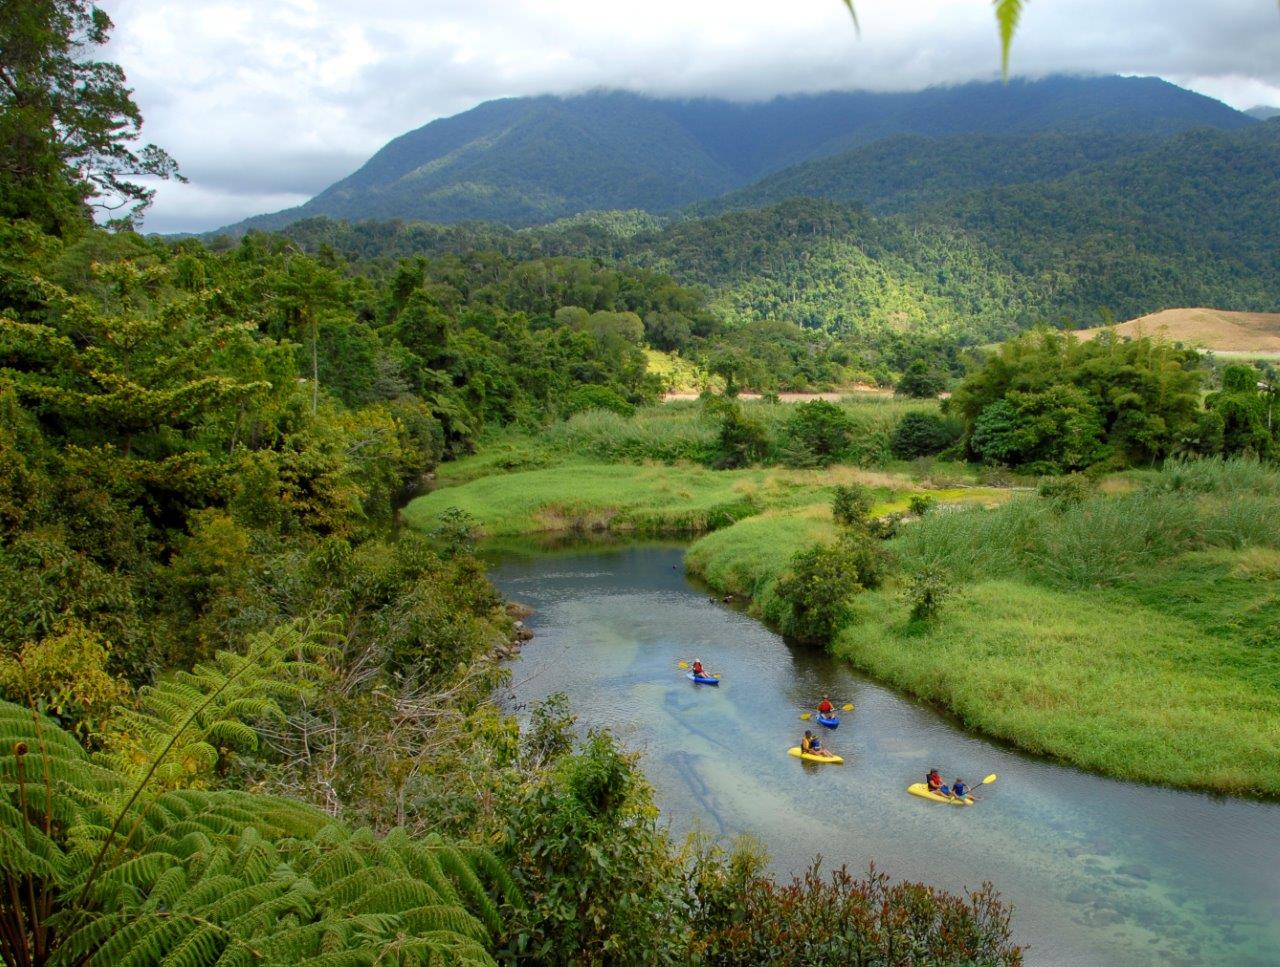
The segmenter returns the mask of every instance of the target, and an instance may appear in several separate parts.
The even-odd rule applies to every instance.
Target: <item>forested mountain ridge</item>
[[[1221,103],[1153,78],[1051,77],[1044,80],[970,84],[905,93],[849,92],[783,97],[759,104],[709,99],[657,99],[613,90],[567,97],[543,96],[490,101],[456,116],[435,121],[392,140],[359,169],[298,208],[254,217],[224,230],[237,233],[249,228],[271,230],[307,217],[398,218],[446,222],[489,220],[515,225],[537,224],[588,210],[635,208],[665,213],[718,196],[785,167],[903,134],[1005,136],[1051,130],[1061,133],[1105,132],[1161,137],[1196,127],[1238,128],[1257,122]]]
[[[910,210],[963,191],[1051,180],[1092,165],[1149,151],[1164,143],[1164,137],[1148,133],[1100,132],[1088,133],[1051,131],[1012,135],[968,134],[938,137],[910,134],[893,136],[845,152],[791,166],[740,189],[695,206],[692,211],[706,214],[759,207],[794,197],[811,197],[861,204],[871,210],[884,213]]]
[[[840,202],[795,197],[759,209],[665,222],[638,212],[601,213],[519,230],[488,224],[304,221],[282,231],[313,252],[327,245],[356,260],[491,251],[513,258],[576,256],[657,271],[708,290],[714,307],[729,322],[779,320],[843,332],[885,331],[946,334],[974,341],[997,339],[1038,322],[1088,327],[1109,316],[1129,318],[1175,306],[1202,305],[1245,311],[1280,311],[1280,121],[1229,132],[1203,130],[1184,133],[1140,154],[1115,158],[1040,182],[946,195],[917,211],[882,217]]]

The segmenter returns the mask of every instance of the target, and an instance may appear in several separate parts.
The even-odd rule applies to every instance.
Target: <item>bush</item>
[[[704,403],[704,411],[719,418],[718,455],[714,463],[716,469],[729,469],[747,466],[762,459],[768,447],[768,438],[765,429],[759,422],[745,415],[741,406],[735,399],[724,397],[709,397]]]
[[[1011,940],[1011,912],[989,884],[962,899],[923,884],[893,883],[873,867],[863,879],[854,878],[844,867],[833,872],[828,880],[820,875],[817,863],[790,884],[777,884],[733,857],[726,871],[723,861],[706,871],[706,863],[696,866],[695,911],[691,961],[710,964],[803,964],[807,965],[974,964],[1010,967],[1022,964],[1022,952]]]
[[[832,516],[837,524],[846,527],[866,525],[873,501],[871,493],[866,487],[857,484],[835,485],[832,502]]]
[[[821,543],[793,555],[789,569],[776,584],[776,594],[788,607],[782,623],[784,633],[807,643],[826,643],[846,620],[850,598],[865,588],[876,588],[882,583],[888,567],[888,558],[881,546],[866,534],[848,533],[836,543]]]
[[[1039,485],[1037,492],[1040,497],[1045,499],[1058,509],[1064,509],[1081,504],[1093,493],[1094,488],[1089,479],[1082,474],[1074,473],[1063,476],[1045,479]]]
[[[940,611],[944,601],[954,590],[944,570],[936,565],[927,565],[912,575],[905,591],[905,595],[910,605],[910,617],[912,621],[923,621],[933,619]]]
[[[917,493],[912,495],[909,500],[909,509],[912,514],[917,517],[922,517],[932,509],[937,503],[936,499],[933,495]]]
[[[635,415],[635,407],[611,388],[599,385],[590,384],[578,386],[568,394],[562,413],[566,418],[575,414],[592,410],[606,410],[628,418]]]
[[[897,395],[920,399],[933,399],[945,388],[945,379],[943,375],[931,368],[924,359],[916,359],[908,367],[895,389]]]
[[[814,400],[798,405],[785,427],[786,445],[786,461],[793,466],[827,466],[839,459],[848,449],[852,442],[854,429],[850,420],[838,406],[824,400]]]
[[[921,412],[912,412],[905,415],[894,430],[890,444],[892,454],[897,458],[907,460],[939,454],[956,443],[962,435],[962,426],[956,421],[948,421],[933,413]]]

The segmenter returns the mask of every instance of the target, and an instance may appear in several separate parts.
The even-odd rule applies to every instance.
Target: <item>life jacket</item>
[[[700,663],[696,663],[692,666],[692,670],[695,675],[702,676],[704,677],[704,668]]]
[[[818,711],[824,715],[828,715],[834,710],[832,705],[828,700],[823,700],[818,707]]]

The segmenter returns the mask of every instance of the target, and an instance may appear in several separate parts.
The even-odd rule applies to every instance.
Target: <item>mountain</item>
[[[1268,106],[1259,105],[1245,111],[1245,114],[1258,120],[1268,120],[1276,117],[1280,117],[1280,107]]]
[[[566,97],[542,96],[491,101],[453,117],[435,121],[390,141],[361,168],[297,208],[246,220],[222,231],[275,228],[319,214],[344,219],[395,218],[447,222],[490,220],[516,225],[535,224],[593,209],[638,209],[664,213],[716,197],[790,165],[843,152],[900,134],[1021,136],[1039,132],[1166,136],[1195,127],[1233,129],[1257,122],[1216,101],[1153,78],[1053,77],[1042,80],[971,84],[905,93],[851,92],[785,97],[762,103],[737,103],[715,99],[670,100],[613,91]]]
[[[706,213],[758,207],[793,197],[813,197],[860,204],[878,213],[908,210],[966,190],[1051,180],[1085,167],[1152,149],[1164,140],[1158,135],[1103,131],[1085,134],[1054,131],[1015,135],[958,135],[942,138],[900,134],[849,151],[788,167],[748,186],[696,206],[695,212]]]
[[[1252,312],[1280,311],[1280,121],[1230,131],[1196,130],[1041,181],[956,192],[904,213],[877,216],[859,205],[797,197],[761,208],[663,222],[643,213],[605,213],[522,229],[482,223],[442,225],[369,221],[352,224],[318,217],[289,226],[285,233],[311,251],[328,244],[353,259],[491,251],[510,258],[579,257],[655,270],[709,290],[716,308],[730,321],[783,320],[819,328],[959,336],[976,342],[1002,337],[1036,322],[1093,326],[1101,317],[1130,318],[1168,308],[1197,305]]]

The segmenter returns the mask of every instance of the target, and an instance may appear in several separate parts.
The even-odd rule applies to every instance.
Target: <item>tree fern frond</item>
[[[490,939],[486,927],[474,917],[461,908],[454,905],[442,904],[429,905],[406,911],[402,916],[403,929],[410,934],[418,934],[441,931],[448,931],[483,943]]]

